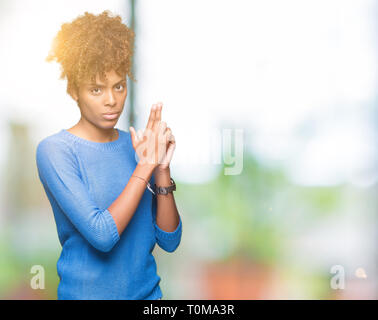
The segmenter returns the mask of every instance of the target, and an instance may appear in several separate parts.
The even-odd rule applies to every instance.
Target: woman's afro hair
[[[86,12],[71,22],[62,24],[61,28],[54,39],[52,45],[51,49],[46,59],[49,62],[55,60],[61,64],[61,72],[60,79],[67,77],[67,93],[71,93],[74,90],[78,90],[83,81],[89,80],[95,82],[97,73],[101,79],[106,79],[105,72],[113,70],[120,76],[124,76],[128,75],[131,80],[136,81],[131,71],[134,46],[134,32],[123,23],[119,15],[113,15],[108,9],[97,15]]]

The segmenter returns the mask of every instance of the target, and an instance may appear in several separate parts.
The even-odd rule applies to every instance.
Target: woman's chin
[[[118,121],[118,118],[117,121],[105,121],[105,124],[103,121],[101,127],[104,129],[110,129],[114,128]]]

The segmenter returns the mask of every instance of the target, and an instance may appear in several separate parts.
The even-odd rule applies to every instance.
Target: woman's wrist
[[[158,166],[154,169],[154,173],[159,174],[166,174],[170,172],[170,167],[168,166],[164,168],[162,168],[159,166]]]
[[[170,179],[171,177],[170,172],[170,168],[168,167],[164,169],[156,168],[154,171],[155,182],[157,186],[168,186],[171,184]]]
[[[151,164],[142,164],[138,163],[134,171],[134,174],[142,177],[148,181],[149,181],[156,167],[155,165]]]

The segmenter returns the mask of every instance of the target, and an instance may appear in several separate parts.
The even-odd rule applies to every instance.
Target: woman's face
[[[77,101],[81,111],[82,118],[98,127],[105,129],[113,128],[116,124],[123,110],[126,97],[127,96],[126,77],[122,78],[113,70],[106,73],[107,80],[103,83],[100,79],[98,74],[96,77],[96,82],[94,83],[86,82],[81,85],[78,94],[78,97],[75,93],[73,96]]]

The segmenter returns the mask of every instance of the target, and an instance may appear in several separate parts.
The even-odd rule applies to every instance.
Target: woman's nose
[[[115,98],[113,92],[110,91],[106,96],[106,102],[105,100],[106,105],[110,105],[111,106],[115,104]]]

